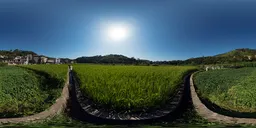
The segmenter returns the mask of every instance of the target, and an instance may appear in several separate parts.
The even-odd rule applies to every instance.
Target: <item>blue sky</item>
[[[89,0],[77,1],[55,0],[48,1],[30,0],[0,0],[0,49],[8,50],[19,48],[17,49],[31,50],[44,55],[56,57],[64,57],[75,58],[81,56],[101,55],[112,54],[122,54],[131,57],[154,60],[166,60],[187,59],[192,57],[207,56],[226,52],[238,48],[256,48],[256,3],[251,0],[197,0],[186,2],[179,0]],[[104,40],[102,32],[103,29],[102,24],[107,23],[119,23],[124,22],[132,26],[131,36],[126,40],[120,43],[112,43]]]

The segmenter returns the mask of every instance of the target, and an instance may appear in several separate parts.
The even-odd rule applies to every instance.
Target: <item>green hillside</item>
[[[12,59],[16,57],[17,56],[25,56],[29,54],[36,55],[38,55],[34,52],[32,51],[28,51],[16,49],[14,50],[0,50],[0,54],[1,56],[5,56],[5,58]]]
[[[245,57],[250,56],[255,57],[256,53],[256,49],[242,48],[244,49],[239,49],[233,50],[229,52],[222,54],[216,55],[216,57]]]

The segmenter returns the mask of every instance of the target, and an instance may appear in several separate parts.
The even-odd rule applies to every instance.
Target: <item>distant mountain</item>
[[[100,56],[102,55],[87,57],[80,57],[76,59],[76,62],[79,63],[97,63],[101,64],[99,63],[112,64],[150,64],[150,62],[151,61],[147,60],[136,59],[132,57],[130,58],[123,55],[109,54],[111,55]]]
[[[229,52],[222,54],[216,55],[216,57],[239,57],[252,56],[253,57],[254,56],[255,58],[256,53],[256,49],[242,48],[244,49],[239,49],[233,50]]]
[[[153,61],[140,59],[136,59],[133,57],[128,57],[123,55],[111,54],[103,56],[100,56],[102,55],[86,57],[87,56],[80,57],[74,60],[78,63],[88,63],[109,64],[124,64],[145,65],[159,65],[163,64],[168,65],[191,65],[212,64],[224,64],[228,63],[245,62],[250,62],[255,61],[256,63],[256,49],[242,48],[240,49],[236,49],[225,53],[212,56],[202,57],[192,58],[185,60],[162,61]],[[32,51],[28,51],[16,49],[14,50],[0,50],[0,60],[3,59],[12,59],[16,57],[17,56],[25,56],[29,54],[35,55],[39,55],[38,54]],[[66,58],[66,60],[71,60],[67,58]]]
[[[136,59],[132,57],[132,58],[127,57],[122,55],[117,55],[113,54],[102,56],[101,55],[97,56],[85,57],[80,57],[76,59],[76,62],[81,63],[93,63],[112,64],[123,64],[150,65],[163,65],[161,64],[168,65],[193,65],[212,64],[223,64],[241,62],[249,62],[256,61],[256,50],[254,49],[243,48],[241,49],[236,49],[229,52],[212,56],[202,57],[191,58],[186,60],[182,60],[164,61],[153,61]]]
[[[230,63],[245,62],[249,62],[256,61],[256,51],[255,49],[243,48],[241,49],[237,49],[230,51],[226,53],[220,54],[214,56],[202,57],[192,58],[184,61],[183,63],[186,64],[217,64]]]
[[[36,55],[38,55],[34,52],[32,51],[28,51],[16,49],[14,50],[8,50],[10,51],[6,50],[0,50],[0,55],[3,59],[3,57],[7,59],[12,59],[16,57],[17,56],[25,56],[29,54]]]

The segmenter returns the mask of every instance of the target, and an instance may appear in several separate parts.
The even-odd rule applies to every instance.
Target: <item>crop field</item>
[[[113,66],[99,65],[90,65],[83,64],[79,65],[74,65],[74,70],[78,79],[79,77],[80,86],[84,94],[85,94],[95,102],[105,108],[118,110],[137,111],[160,107],[166,103],[169,98],[173,95],[176,90],[183,81],[183,78],[188,72],[196,69],[196,67],[188,66],[125,66],[117,65]]]
[[[52,105],[59,96],[63,87],[67,72],[66,68],[60,66],[56,67],[52,65],[51,66],[47,65],[32,65],[30,66],[26,66],[26,68],[10,66],[0,67],[0,118],[9,117],[18,117],[25,116],[37,113],[43,111]],[[33,69],[35,70],[28,70]]]
[[[251,68],[229,69],[220,70],[216,70],[198,73],[194,78],[194,82],[197,88],[198,88],[198,92],[201,97],[209,100],[219,106],[226,109],[235,111],[240,112],[256,112],[256,68]]]
[[[49,74],[51,78],[54,78],[58,80],[61,87],[62,86],[63,86],[65,81],[67,77],[66,77],[67,75],[68,65],[22,65],[22,67],[30,69],[41,72],[44,72],[48,74],[48,76]]]

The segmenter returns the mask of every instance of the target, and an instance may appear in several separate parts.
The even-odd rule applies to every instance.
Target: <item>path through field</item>
[[[184,122],[188,122],[194,118],[195,114],[193,110],[193,107],[190,92],[189,85],[190,87],[189,81],[190,75],[187,76],[185,80],[185,87],[183,93],[179,93],[178,95],[183,95],[182,98],[180,105],[175,111],[165,116],[158,119],[140,120],[130,120],[126,121],[122,120],[111,120],[99,118],[86,113],[80,105],[77,98],[75,88],[76,90],[76,88],[73,83],[74,81],[71,76],[72,76],[72,72],[70,75],[70,99],[68,107],[68,112],[70,117],[76,120],[97,124],[158,124],[165,123]]]

